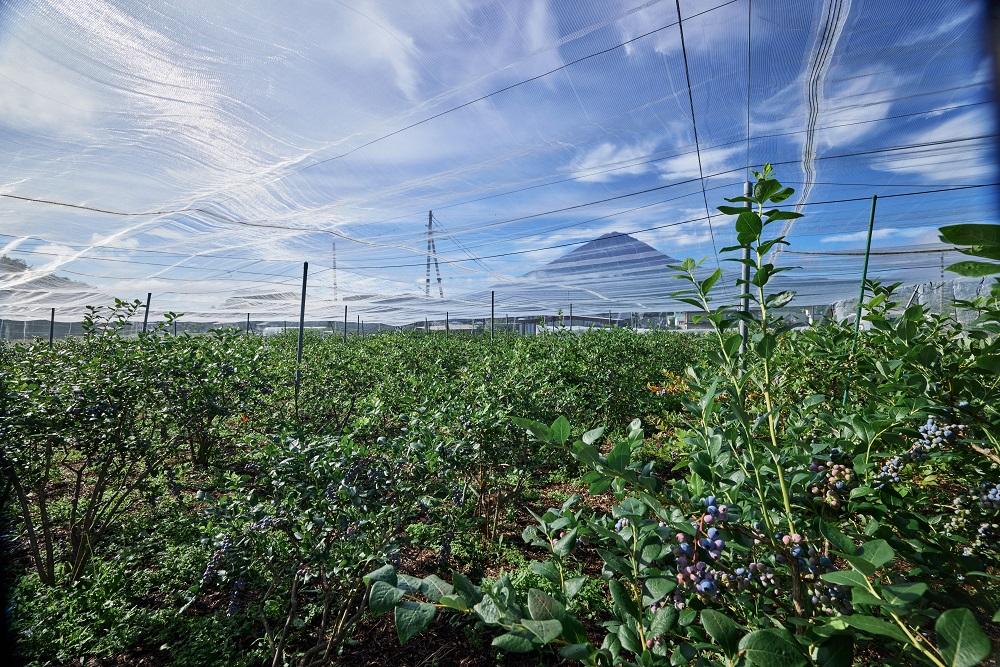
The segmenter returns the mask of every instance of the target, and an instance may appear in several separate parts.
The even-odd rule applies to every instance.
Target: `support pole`
[[[147,293],[147,297],[145,306],[143,323],[142,327],[142,331],[144,334],[147,330],[148,318],[151,299],[151,292]]]
[[[573,317],[573,305],[571,302],[569,305],[569,327],[570,331],[572,331],[574,322]]]
[[[360,315],[358,315],[357,318],[357,333],[360,337],[361,331],[361,324]]]
[[[425,334],[429,333],[430,329],[429,328],[429,320],[427,316],[425,316]]]
[[[612,314],[613,313],[609,312],[608,321],[609,329],[613,329]]]
[[[175,318],[172,323],[173,333],[174,336],[178,335],[177,334],[177,322]]]
[[[749,247],[743,247],[742,252],[740,298],[740,310],[745,316],[749,316],[749,309],[750,251]],[[749,333],[748,327],[746,321],[742,319],[739,322],[739,332],[741,336],[740,352],[741,358],[745,352],[748,341]],[[752,197],[752,185],[749,181],[745,181],[743,191],[745,197]],[[753,207],[748,201],[746,206]]]
[[[344,307],[344,319],[343,338],[346,343],[347,340],[348,315],[348,307],[346,304]]]
[[[877,194],[873,194],[872,199],[869,223],[867,233],[866,247],[859,291],[859,298],[856,311],[855,329],[852,344],[850,357],[853,362],[859,338],[864,296],[865,294],[870,255],[877,202]],[[842,404],[846,405],[850,383],[850,368],[849,366],[843,394]]]
[[[245,332],[247,334],[249,334],[250,328],[250,313],[247,313]]]
[[[491,343],[494,339],[494,333],[495,311],[495,292],[491,290],[491,308],[490,331],[490,337]]]
[[[49,341],[49,346],[52,347],[54,340],[54,325],[55,309],[56,308],[52,307],[50,313]]]
[[[450,315],[448,311],[446,311],[446,316],[445,320],[446,328],[445,330],[447,336],[450,334]]]
[[[306,297],[308,266],[308,262],[304,262],[303,267],[302,286],[301,290],[300,311],[297,346],[295,380],[294,388],[296,408],[297,410],[300,389],[301,377],[301,362],[303,353],[304,333],[304,324]]]

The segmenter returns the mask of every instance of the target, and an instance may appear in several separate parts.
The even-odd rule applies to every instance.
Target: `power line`
[[[542,73],[513,83],[473,99],[454,106],[393,131],[370,140],[354,148],[334,156],[313,162],[294,171],[301,171],[348,156],[367,147],[446,115],[526,84],[540,79],[584,61],[615,51],[644,38],[662,31],[680,23],[680,14],[678,11],[678,21],[664,25],[599,51],[578,58]],[[730,0],[692,15],[689,19],[709,13],[738,1]]]
[[[702,159],[700,149],[694,102],[688,62],[680,4],[680,0],[675,0],[678,17],[678,24],[682,49],[683,61],[687,87],[695,145],[700,185],[711,238],[712,247],[718,269],[721,273],[721,265],[719,260],[711,214],[707,199],[707,193],[705,187]]]
[[[594,239],[589,239],[581,241],[577,241],[510,252],[481,256],[471,259],[463,259],[441,260],[441,264],[447,264],[512,256],[589,243]],[[903,193],[893,193],[879,198],[893,198],[931,194],[986,187],[994,187],[1000,185],[1000,183],[990,183],[985,184],[925,190]],[[677,222],[634,230],[626,233],[615,233],[607,235],[603,238],[615,238],[707,220],[707,215]],[[871,197],[858,197],[830,200],[825,200],[801,203],[796,205],[824,205],[863,201],[868,201]],[[421,264],[409,264],[379,265],[352,266],[351,269],[373,269],[413,267]],[[782,207],[795,205],[781,205]]]

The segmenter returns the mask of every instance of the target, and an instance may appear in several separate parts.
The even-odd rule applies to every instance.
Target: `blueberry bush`
[[[686,370],[692,395],[685,407],[693,422],[679,435],[687,445],[687,475],[678,477],[641,458],[644,434],[640,421],[602,447],[601,427],[572,439],[570,422],[516,421],[542,443],[566,447],[584,469],[589,494],[613,494],[611,509],[577,508],[579,496],[534,518],[522,537],[537,556],[530,566],[544,581],[539,587],[518,591],[504,575],[475,586],[460,574],[444,585],[437,577],[413,580],[388,565],[371,572],[373,613],[394,612],[399,641],[406,642],[444,610],[464,615],[493,632],[493,645],[512,652],[557,651],[560,657],[590,665],[808,665],[895,664],[976,665],[990,657],[993,644],[983,628],[997,618],[995,533],[998,507],[996,428],[999,293],[966,305],[980,315],[969,328],[914,305],[901,310],[893,300],[894,286],[870,284],[865,316],[872,326],[856,349],[847,324],[829,323],[811,331],[795,332],[773,312],[793,300],[793,293],[768,289],[778,269],[767,258],[785,239],[766,234],[774,222],[799,216],[778,206],[791,195],[767,167],[757,175],[752,197],[737,197],[721,211],[734,217],[739,244],[728,251],[749,249],[750,280],[738,285],[755,306],[749,317],[712,304],[721,271],[704,276],[691,259],[674,268],[687,286],[677,295],[699,310],[717,338],[706,365]],[[574,599],[589,577],[566,575],[596,555],[607,594],[607,606],[588,618],[578,614]],[[735,327],[738,316],[749,330],[746,345]],[[851,369],[829,378],[830,363]]]

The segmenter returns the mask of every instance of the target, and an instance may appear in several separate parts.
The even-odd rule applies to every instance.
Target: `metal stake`
[[[742,248],[741,282],[740,297],[741,311],[745,316],[749,316],[750,248],[747,246]],[[749,337],[749,332],[746,321],[741,319],[738,325],[741,338],[741,342],[739,350],[741,357],[745,352]],[[752,196],[752,184],[748,181],[744,181],[743,195],[748,198]],[[753,207],[748,201],[746,206]]]
[[[144,334],[147,330],[147,327],[149,311],[151,299],[151,292],[147,293],[147,297],[145,306],[143,323],[142,327],[142,331]]]
[[[348,307],[345,303],[344,310],[344,321],[343,338],[346,343],[347,340],[348,315]]]
[[[245,331],[246,334],[249,334],[250,328],[250,313],[247,313],[247,315]]]
[[[448,311],[446,311],[446,335],[450,335],[450,316]]]
[[[850,358],[854,359],[860,333],[863,306],[871,248],[877,201],[877,194],[873,194],[868,228],[867,233],[866,249],[864,259],[859,294],[859,298],[856,311],[855,331],[852,343]],[[850,368],[849,366],[845,384],[842,404],[846,405],[850,381]]]
[[[50,314],[49,342],[49,346],[52,347],[54,339],[54,326],[55,308],[52,306]]]
[[[308,262],[303,262],[303,271],[301,295],[296,360],[295,382],[294,389],[296,406],[297,408],[300,389],[301,375],[301,362],[303,353],[304,331],[304,324],[306,297],[308,266]]]
[[[492,343],[494,336],[495,309],[495,292],[491,290],[491,308],[490,331],[490,339]]]

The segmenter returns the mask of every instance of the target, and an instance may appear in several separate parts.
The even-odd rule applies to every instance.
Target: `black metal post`
[[[247,334],[249,334],[250,328],[250,313],[247,313],[246,323],[245,332]]]
[[[450,316],[448,311],[446,311],[446,322],[445,320],[446,328],[446,335],[450,335]]]
[[[361,324],[360,315],[358,315],[357,318],[357,334],[360,335],[361,333]]]
[[[492,343],[494,336],[495,309],[495,292],[491,290],[491,308],[490,331],[490,339]]]
[[[176,336],[177,334],[177,322],[175,318],[172,323],[173,335]]]
[[[573,305],[574,304],[570,303],[569,308],[569,327],[572,332],[573,329]]]
[[[147,297],[145,306],[143,323],[142,330],[144,333],[147,331],[147,327],[149,311],[151,299],[151,292],[147,293]]]
[[[54,326],[55,308],[52,306],[50,314],[49,342],[49,346],[52,347],[54,339]]]
[[[612,329],[613,327],[612,317],[612,313],[610,312],[609,311],[608,321],[609,329]]]
[[[344,307],[344,319],[343,338],[346,343],[347,340],[348,315],[348,307],[346,304]]]
[[[303,262],[303,268],[302,287],[301,291],[300,310],[296,360],[295,383],[294,388],[296,407],[297,409],[300,388],[301,376],[301,362],[303,354],[304,332],[304,324],[306,297],[308,266],[308,262]]]
[[[855,329],[851,349],[851,359],[853,360],[856,351],[860,330],[863,308],[863,301],[866,289],[866,285],[874,226],[877,201],[877,194],[873,194],[872,199],[869,223],[867,233],[867,240],[859,292],[859,298],[856,311]],[[850,372],[848,371],[842,399],[842,404],[846,405],[850,383]]]

